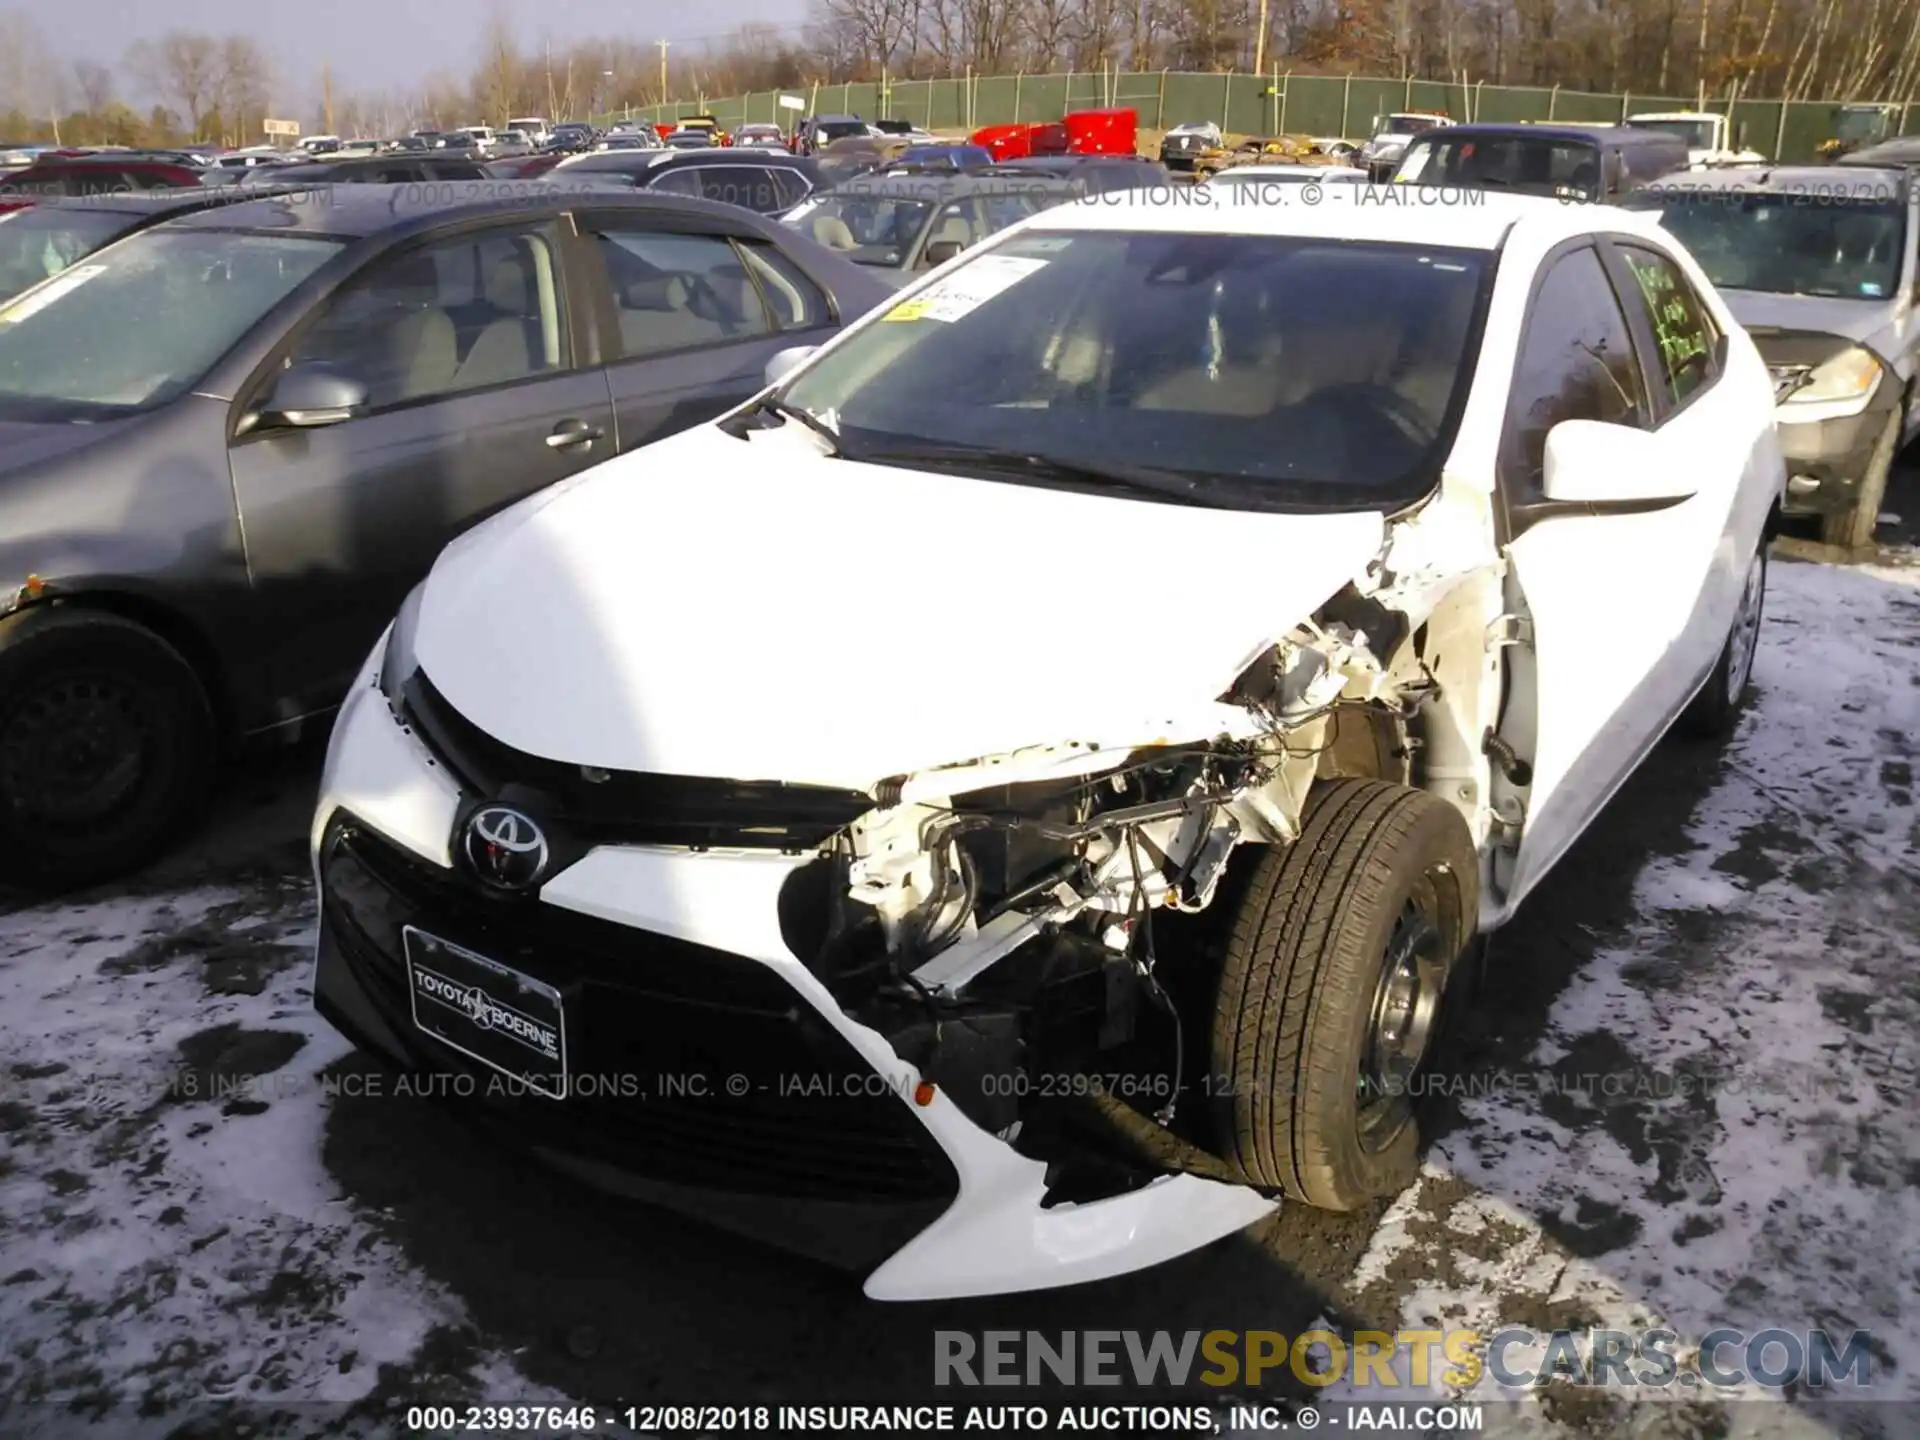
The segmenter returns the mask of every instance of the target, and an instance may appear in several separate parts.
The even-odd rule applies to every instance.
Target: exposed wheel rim
[[[1748,570],[1731,638],[1726,679],[1726,699],[1737,704],[1747,690],[1756,651],[1764,601],[1765,558],[1756,555]]]
[[[1358,1130],[1362,1146],[1373,1152],[1384,1148],[1412,1121],[1419,1077],[1428,1062],[1450,965],[1436,876],[1429,873],[1408,900],[1389,937],[1371,1005],[1359,1078]]]
[[[122,810],[139,792],[148,774],[159,725],[151,695],[135,682],[113,673],[68,671],[28,685],[0,719],[0,793],[17,819],[62,831],[95,826]]]

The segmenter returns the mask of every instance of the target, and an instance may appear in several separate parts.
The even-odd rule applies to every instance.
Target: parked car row
[[[0,567],[7,577],[0,629],[0,843],[20,874],[70,882],[110,875],[167,844],[203,799],[219,748],[238,739],[291,733],[329,711],[390,610],[448,538],[485,515],[608,456],[719,414],[755,392],[773,350],[830,332],[889,293],[868,271],[749,211],[687,197],[495,183],[438,187],[350,186],[316,206],[285,192],[164,216],[103,213],[135,231],[0,308]],[[87,243],[50,233],[53,213],[28,217],[32,243]]]
[[[1452,126],[1409,136],[1396,181],[1475,192],[1478,203],[1405,208],[1358,167],[1246,164],[1173,204],[1165,167],[1127,156],[1041,155],[945,168],[921,160],[820,186],[821,159],[747,144],[571,151],[540,180],[272,184],[33,203],[0,224],[0,433],[0,847],[12,876],[70,885],[120,874],[188,829],[223,750],[333,726],[311,834],[321,902],[314,1003],[363,1050],[407,1071],[514,1082],[496,1107],[509,1132],[571,1172],[860,1268],[873,1297],[937,1299],[1095,1280],[1198,1248],[1292,1201],[1346,1211],[1405,1187],[1421,1152],[1420,1076],[1473,959],[1669,728],[1726,735],[1747,696],[1774,532],[1795,508],[1838,516],[1832,538],[1870,536],[1885,461],[1915,426],[1916,209],[1904,170],[1651,169],[1686,139],[1648,128]],[[634,1106],[578,1078],[669,1072],[706,1081]],[[1202,557],[1204,603],[1167,601],[1167,557]],[[1015,584],[970,575],[982,554],[1030,556]],[[1323,182],[1318,204],[1272,203],[1262,186]]]

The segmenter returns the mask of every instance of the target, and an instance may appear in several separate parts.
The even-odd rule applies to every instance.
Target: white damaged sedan
[[[582,1178],[853,1267],[876,1299],[978,1295],[1082,1282],[1151,1265],[1236,1231],[1286,1199],[1347,1209],[1406,1185],[1418,1165],[1421,1078],[1476,937],[1502,924],[1672,724],[1724,731],[1746,692],[1784,477],[1767,368],[1690,258],[1648,217],[1486,194],[1445,207],[1335,186],[1320,205],[1162,204],[1143,191],[1049,211],[968,252],[814,354],[789,354],[764,396],[726,419],[611,461],[503,513],[448,548],[370,659],[336,723],[312,838],[323,903],[315,990],[320,1011],[363,1048],[472,1102],[547,1161]]]

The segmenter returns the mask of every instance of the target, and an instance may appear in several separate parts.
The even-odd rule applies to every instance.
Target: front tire
[[[209,702],[195,672],[175,649],[147,628],[113,614],[68,605],[31,608],[0,622],[0,861],[9,877],[43,889],[83,885],[120,876],[184,836],[208,795],[215,758],[215,730]]]
[[[1243,899],[1229,941],[1214,1015],[1210,1082],[1222,1156],[1253,1183],[1327,1209],[1347,1211],[1406,1187],[1418,1170],[1420,1142],[1413,1104],[1419,1076],[1429,1059],[1453,965],[1476,931],[1479,901],[1477,854],[1459,812],[1424,792],[1375,780],[1341,779],[1321,784],[1309,799],[1299,840],[1265,853]]]
[[[1903,430],[1903,413],[1897,406],[1888,417],[1886,426],[1876,443],[1862,477],[1854,504],[1844,511],[1822,517],[1821,538],[1824,543],[1851,551],[1867,548],[1873,544],[1879,517]]]

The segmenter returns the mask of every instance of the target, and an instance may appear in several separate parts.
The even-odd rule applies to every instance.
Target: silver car
[[[1825,541],[1854,549],[1871,543],[1891,467],[1903,446],[1920,434],[1920,406],[1914,395],[1920,365],[1920,258],[1916,254],[1916,181],[1898,168],[1754,167],[1689,173],[1656,182],[1633,197],[1630,207],[1660,211],[1663,225],[1690,250],[1766,357],[1777,384],[1778,428],[1790,468],[1787,513],[1819,516]]]

